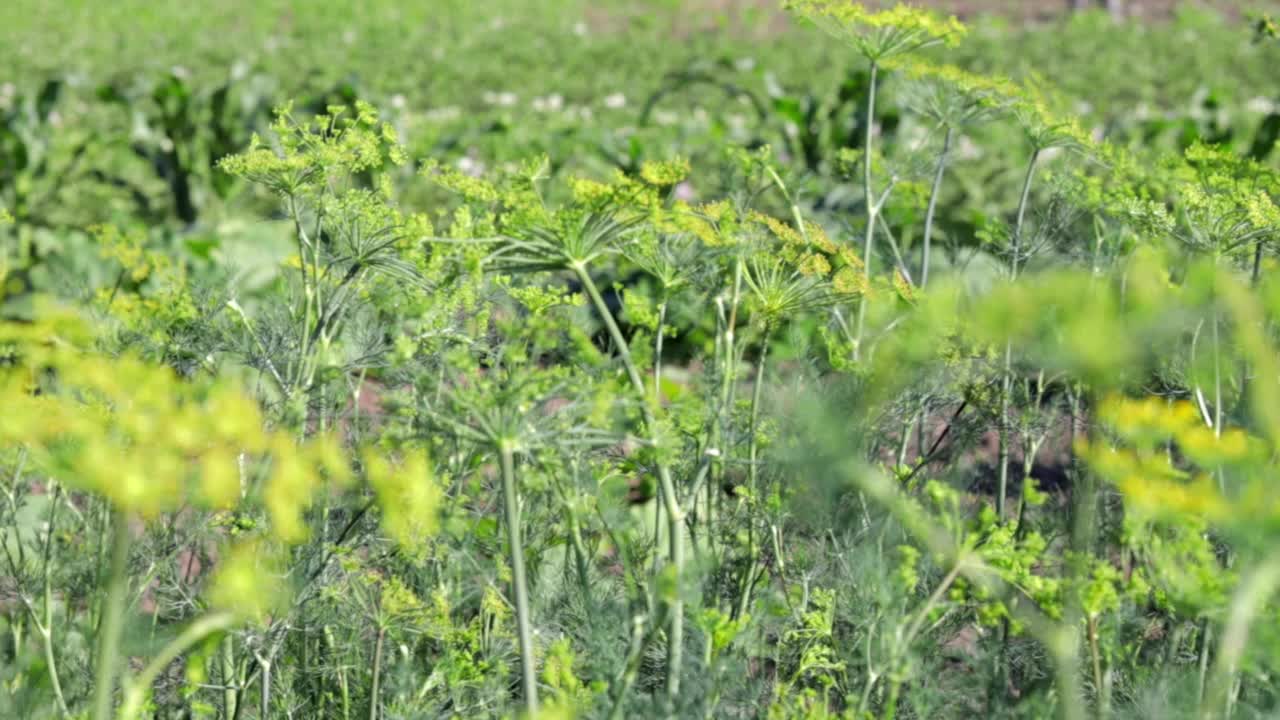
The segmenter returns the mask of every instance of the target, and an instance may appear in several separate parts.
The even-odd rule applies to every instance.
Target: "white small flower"
[[[406,104],[406,98],[401,94],[397,93],[390,98],[390,103],[392,107],[398,110],[403,109]]]
[[[425,113],[426,120],[433,122],[445,122],[455,120],[461,116],[461,109],[456,106],[445,106],[447,107],[435,108],[430,110]]]
[[[356,32],[352,29],[348,29],[343,32],[342,39],[345,44],[350,45],[354,44],[357,38]]]
[[[604,100],[604,105],[611,109],[620,109],[626,105],[626,99],[625,95],[619,92],[607,96]]]
[[[485,164],[469,156],[463,156],[457,161],[457,165],[460,171],[472,177],[479,177],[485,173]]]
[[[675,124],[678,120],[678,114],[672,111],[660,110],[654,111],[654,121],[659,125],[667,126]]]
[[[497,95],[497,104],[501,106],[507,107],[515,105],[519,98],[514,93],[508,92],[503,92]]]
[[[750,57],[743,57],[737,59],[734,63],[735,68],[739,71],[743,72],[747,72],[755,68],[756,62],[754,58]]]
[[[689,202],[693,201],[696,197],[696,192],[691,184],[687,181],[682,181],[675,186],[674,191],[675,198],[680,201]]]
[[[1263,96],[1259,96],[1252,99],[1246,103],[1246,109],[1250,112],[1261,114],[1270,114],[1277,105],[1271,99]]]
[[[584,22],[580,21],[575,23],[573,27],[573,33],[580,37],[586,36],[588,33],[588,25]]]
[[[184,80],[188,79],[190,75],[188,69],[180,65],[171,66],[171,74],[176,78]]]

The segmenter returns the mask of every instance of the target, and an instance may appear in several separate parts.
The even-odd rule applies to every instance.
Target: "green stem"
[[[655,346],[653,377],[653,390],[655,401],[661,397],[661,385],[662,355],[664,342],[665,324],[668,302],[664,299],[661,303],[659,308]]]
[[[720,402],[712,421],[710,447],[716,453],[709,468],[711,480],[708,484],[706,500],[706,533],[708,550],[714,555],[714,508],[720,490],[724,485],[727,451],[724,445],[724,424],[733,402],[736,376],[735,330],[743,280],[743,261],[740,255],[734,261],[734,277],[729,311],[727,316],[720,310],[720,316],[725,324],[720,345],[721,379]],[[781,183],[780,177],[776,182]]]
[[[235,663],[233,637],[229,634],[223,638],[221,650],[221,675],[223,687],[223,716],[226,720],[230,720],[236,716],[237,694],[236,684],[238,680]]]
[[[258,659],[261,670],[260,679],[260,718],[264,719],[269,717],[271,678],[271,660],[260,657]]]
[[[536,717],[538,711],[537,688],[526,576],[525,572],[514,464],[513,450],[509,442],[503,441],[499,448],[501,462],[504,509],[513,579],[513,592],[517,616],[517,625],[521,662],[522,687],[527,715],[531,718]]]
[[[667,304],[665,298],[660,305],[655,340],[653,376],[653,397],[655,402],[659,402],[661,397],[661,373],[665,323]],[[659,498],[654,505],[654,547],[660,546],[662,538],[662,521],[663,499]],[[656,571],[657,554],[655,553],[654,561]]]
[[[611,708],[607,720],[617,720],[622,717],[626,697],[638,676],[644,650],[647,645],[647,634],[644,630],[645,620],[639,616],[633,617],[630,648],[620,676],[615,681],[610,691],[613,696]]]
[[[127,565],[130,543],[130,532],[126,515],[118,510],[112,516],[112,540],[107,592],[103,602],[95,671],[94,702],[92,720],[107,720],[111,718],[119,651],[128,587]]]
[[[947,125],[944,137],[943,147],[939,155],[936,170],[926,211],[922,242],[922,258],[920,286],[923,290],[927,286],[930,266],[931,242],[937,203],[948,160],[954,133],[954,129],[951,125]]]
[[[1105,703],[1104,680],[1101,661],[1101,654],[1099,645],[1097,617],[1091,615],[1087,620],[1087,633],[1096,698],[1096,710],[1099,718],[1105,718],[1108,714]]]
[[[1201,701],[1200,714],[1204,720],[1213,720],[1230,717],[1233,710],[1231,687],[1234,683],[1239,664],[1249,640],[1249,631],[1253,622],[1280,585],[1280,555],[1273,553],[1245,576],[1233,598],[1213,665],[1213,672]]]
[[[759,412],[771,329],[767,324],[763,333],[761,354],[757,364],[751,402],[748,435],[748,496],[750,502],[755,503],[758,483],[758,428]],[[756,541],[755,522],[749,522],[747,528],[749,541],[748,564],[737,607],[734,617],[739,619],[745,615],[756,576],[759,549]]]
[[[655,462],[662,491],[662,501],[666,509],[670,560],[678,582],[684,572],[683,514],[679,506],[670,470],[665,460],[661,459],[661,440],[651,404],[646,396],[644,383],[631,355],[627,342],[584,265],[575,263],[573,269],[603,320],[640,402],[643,416],[650,440],[657,453]],[[666,692],[669,699],[679,695],[683,638],[683,599],[678,585],[669,604]]]
[[[996,499],[997,515],[1002,521],[1005,517],[1005,510],[1008,481],[1009,442],[1008,417],[1010,408],[1012,384],[1011,359],[1011,340],[1007,340],[1005,349],[1001,397],[1001,409],[998,427],[999,442],[998,457],[998,493]],[[1019,274],[1019,259],[1023,249],[1021,243],[1026,211],[1035,170],[1041,151],[1038,147],[1033,153],[1027,166],[1017,209],[1013,238],[1010,268],[1012,281],[1016,282]]]
[[[1083,694],[1079,679],[1079,665],[1073,632],[1065,626],[1060,626],[1041,639],[1048,647],[1054,662],[1055,682],[1060,698],[1059,703],[1061,720],[1085,720]]]
[[[868,288],[870,283],[872,252],[876,219],[879,210],[872,189],[872,176],[873,134],[878,74],[878,62],[872,60],[869,71],[869,86],[865,117],[864,158],[864,199],[866,207],[867,221],[864,237],[863,257],[864,267],[864,280]],[[866,311],[868,300],[865,293],[859,304],[859,308],[855,341],[853,350],[855,362],[859,359],[865,325]]]
[[[1027,165],[1016,215],[1013,237],[1013,243],[1011,263],[1012,279],[1016,280],[1019,273],[1019,259],[1023,249],[1021,243],[1025,219],[1025,213],[1028,206],[1030,192],[1037,164],[1042,150],[1037,148],[1032,154]]]
[[[336,669],[341,702],[343,720],[349,720],[350,714],[350,697],[349,686],[345,670],[339,662]],[[331,626],[325,624],[323,631],[325,645],[330,656],[336,658],[338,653],[336,643]]]
[[[592,596],[590,581],[588,554],[582,535],[581,523],[575,511],[569,511],[570,539],[574,551],[576,568],[583,596],[589,604]]]
[[[140,715],[146,697],[160,673],[182,654],[212,634],[225,630],[233,626],[235,622],[234,616],[228,612],[216,612],[197,619],[180,634],[166,645],[147,665],[141,672],[127,683],[121,710],[118,716],[119,720],[132,720]]]
[[[950,571],[936,587],[933,592],[916,614],[903,637],[903,649],[906,650],[921,630],[928,616],[941,600],[964,569],[966,560],[962,554],[956,558]]]
[[[51,554],[58,507],[61,496],[61,485],[55,485],[53,493],[43,554],[42,575],[42,601],[43,621],[36,624],[41,636],[49,677],[60,715],[65,718],[70,715],[62,689],[53,645],[53,613],[51,571]]]
[[[380,681],[383,649],[386,631],[384,627],[379,627],[375,643],[370,694],[369,720],[377,720],[379,715]]]

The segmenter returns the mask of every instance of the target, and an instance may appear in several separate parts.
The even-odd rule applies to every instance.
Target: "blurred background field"
[[[546,152],[556,173],[571,169],[600,175],[656,158],[682,154],[704,169],[723,143],[770,144],[810,174],[830,175],[825,147],[857,145],[856,89],[864,74],[846,50],[788,19],[774,3],[751,0],[661,0],[650,2],[543,0],[400,2],[176,2],[15,0],[0,9],[0,200],[32,228],[65,231],[131,216],[154,227],[203,232],[223,221],[237,184],[211,170],[216,159],[240,149],[269,122],[272,108],[289,98],[307,110],[366,99],[397,127],[413,156],[437,158],[476,169]],[[958,0],[935,4],[967,15],[975,32],[945,59],[972,70],[1043,81],[1063,107],[1115,142],[1157,150],[1184,147],[1199,137],[1268,152],[1280,118],[1275,114],[1277,49],[1250,42],[1240,14],[1268,4],[1126,2],[1148,20],[1116,23],[1103,11],[1069,12],[1068,3]],[[897,126],[891,109],[880,124],[891,140]],[[700,177],[703,188],[715,184],[714,171]]]

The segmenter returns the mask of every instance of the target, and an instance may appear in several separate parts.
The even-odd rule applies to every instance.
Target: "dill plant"
[[[889,61],[937,44],[956,44],[965,32],[964,26],[953,17],[944,20],[926,10],[898,4],[893,9],[877,12],[869,10],[859,3],[842,2],[838,0],[798,0],[785,5],[788,9],[808,19],[834,37],[851,45],[868,63],[869,79],[864,120],[863,159],[863,195],[866,218],[862,260],[866,277],[870,278],[873,242],[880,214],[893,186],[891,182],[878,196],[872,184],[873,141],[875,124],[875,108],[879,70]],[[859,357],[864,330],[867,300],[860,302],[854,348],[855,361]]]
[[[860,247],[833,231],[823,205],[806,199],[823,179],[797,178],[766,149],[729,151],[730,197],[697,200],[675,190],[702,170],[685,161],[628,160],[629,172],[551,180],[553,160],[541,157],[476,176],[429,159],[412,176],[396,133],[365,103],[307,118],[285,110],[271,135],[221,166],[265,192],[287,222],[291,253],[267,289],[216,288],[209,303],[151,234],[105,226],[94,231],[106,284],[89,305],[103,327],[91,328],[39,304],[35,322],[0,324],[5,459],[4,558],[20,607],[7,628],[20,655],[28,638],[42,662],[13,671],[22,682],[46,675],[56,714],[136,717],[181,709],[204,717],[476,715],[540,714],[893,718],[985,714],[1106,718],[1139,711],[1140,696],[1182,683],[1198,718],[1242,717],[1274,707],[1275,507],[1268,490],[1280,425],[1273,248],[1277,187],[1271,168],[1203,143],[1160,165],[1090,138],[1079,121],[1051,110],[1047,90],[924,63],[910,54],[960,36],[959,24],[903,7],[878,13],[844,2],[795,2],[793,8],[848,43],[871,68],[861,160],[866,221]],[[941,207],[956,138],[988,120],[997,139],[1025,139],[1030,157],[997,156],[998,172],[1021,180],[986,233],[1009,281],[985,285],[966,274],[929,271],[935,224],[976,208]],[[881,70],[899,70],[916,84],[905,106],[944,132],[920,193],[925,231],[917,285],[890,231],[887,200],[911,184],[895,176],[876,188],[874,127]],[[171,548],[192,538],[217,545],[217,565],[199,587],[160,587],[148,645],[127,638]],[[1035,206],[1055,148],[1081,150],[1098,163],[1076,163],[1043,209]],[[875,232],[883,232],[897,267],[883,282],[872,273]],[[1067,479],[1053,487],[1038,462],[1056,456]],[[83,660],[64,640],[83,635],[99,646]],[[865,310],[881,291],[884,324]],[[980,467],[995,455],[994,490]],[[76,596],[77,576],[98,589]]]

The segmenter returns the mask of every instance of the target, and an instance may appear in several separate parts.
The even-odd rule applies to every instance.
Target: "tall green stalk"
[[[370,692],[369,720],[378,720],[380,706],[382,663],[383,649],[385,641],[386,631],[385,627],[380,626],[375,641]],[[532,713],[536,713],[536,704]]]
[[[221,644],[221,677],[223,688],[223,716],[226,720],[230,720],[236,715],[237,695],[237,678],[233,639],[233,635],[227,634]]]
[[[32,618],[41,639],[51,686],[60,715],[65,718],[70,716],[61,684],[54,648],[52,588],[51,578],[52,566],[52,549],[57,517],[57,510],[62,498],[62,489],[60,484],[54,486],[43,552],[42,569],[42,619],[37,620],[33,611]]]
[[[872,252],[876,223],[879,208],[872,189],[872,178],[873,132],[879,64],[873,60],[870,65],[869,74],[869,87],[864,122],[865,126],[864,145],[864,201],[866,208],[867,222],[864,234],[863,261],[864,282],[870,286]],[[853,352],[855,361],[860,359],[861,347],[865,326],[866,311],[868,300],[865,294],[860,301]]]
[[[709,449],[714,449],[716,453],[710,468],[712,481],[707,486],[707,530],[708,546],[714,554],[714,505],[723,484],[727,454],[724,444],[724,425],[734,401],[735,380],[737,376],[735,339],[738,312],[741,301],[744,267],[743,259],[739,254],[734,260],[734,275],[728,313],[724,313],[723,302],[718,301],[719,314],[724,326],[717,348],[721,382],[719,403],[717,411],[711,421]],[[781,180],[774,174],[775,181],[786,192]]]
[[[1234,703],[1231,688],[1248,641],[1249,628],[1280,585],[1280,555],[1273,553],[1245,575],[1232,600],[1227,622],[1219,642],[1212,672],[1200,706],[1200,715],[1203,720],[1215,720],[1232,717]]]
[[[534,654],[526,575],[524,562],[513,452],[510,442],[505,440],[500,443],[499,451],[501,460],[502,483],[504,506],[504,515],[510,552],[514,601],[516,606],[518,639],[521,657],[522,688],[526,712],[531,718],[536,716],[538,711],[535,658]]]
[[[754,500],[756,496],[758,485],[758,421],[767,356],[771,334],[771,329],[767,324],[763,332],[761,354],[757,364],[750,409],[748,448],[748,495]],[[747,529],[749,541],[748,562],[734,618],[743,617],[749,604],[751,592],[757,577],[759,552],[754,523],[749,523]]]
[[[107,579],[107,591],[103,601],[96,657],[94,697],[92,720],[108,720],[112,717],[114,689],[119,661],[119,649],[128,589],[127,563],[131,539],[126,514],[116,511],[112,518],[112,540],[110,562]]]
[[[580,283],[586,290],[595,308],[601,316],[640,403],[644,420],[651,442],[658,454],[655,463],[659,477],[662,501],[666,510],[670,562],[678,580],[684,572],[683,517],[667,462],[661,458],[661,438],[644,382],[630,353],[628,344],[593,280],[582,263],[575,263],[572,267]],[[681,672],[683,637],[683,600],[678,586],[669,604],[666,693],[669,699],[678,696]]]

